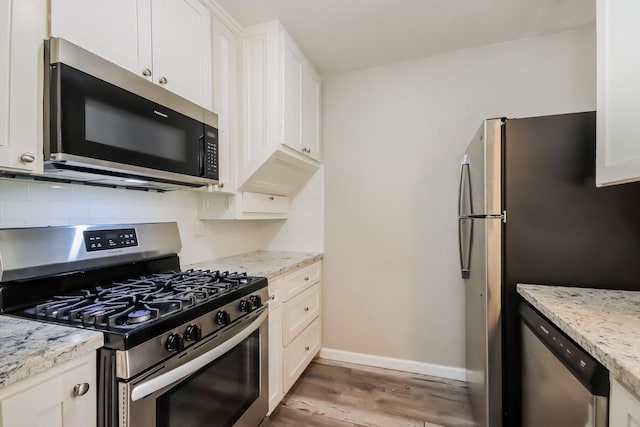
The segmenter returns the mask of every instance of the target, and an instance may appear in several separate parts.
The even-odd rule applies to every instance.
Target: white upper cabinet
[[[233,192],[236,188],[236,168],[238,116],[237,98],[238,94],[237,63],[237,38],[236,33],[223,23],[221,19],[214,16],[212,22],[213,58],[214,92],[214,110],[218,114],[219,132],[218,139],[219,145],[218,149],[220,169],[219,183],[214,187],[214,191]]]
[[[42,172],[43,164],[43,150],[42,146],[43,128],[42,121],[44,54],[44,40],[47,28],[47,0],[0,0],[0,169],[18,172]]]
[[[211,56],[211,14],[198,0],[113,0],[108,2],[97,0],[51,0],[51,36],[64,38],[134,73],[150,80],[185,98],[208,109],[213,108]]]
[[[320,78],[289,35],[285,30],[283,44],[283,77],[282,88],[283,94],[282,143],[318,161],[321,161],[319,140],[320,84]]]
[[[319,168],[320,152],[319,118],[320,106],[320,79],[310,63],[284,28],[277,20],[243,29],[240,39],[240,98],[241,118],[239,152],[238,183],[240,190],[286,196],[294,192]]]
[[[303,149],[306,150],[307,155],[318,161],[321,161],[320,124],[320,109],[321,91],[320,77],[312,67],[305,67],[302,77],[303,96],[302,99],[303,105],[302,110],[303,114],[302,121],[302,133]]]
[[[637,23],[640,18],[640,2],[636,0],[597,0],[597,144],[596,181],[598,186],[617,184],[640,180],[640,128],[637,123],[640,116],[640,56],[637,49],[640,44],[640,28]]]

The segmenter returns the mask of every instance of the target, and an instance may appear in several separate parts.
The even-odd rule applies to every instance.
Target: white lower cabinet
[[[321,281],[321,261],[270,280],[269,289],[270,300],[269,304],[269,379],[269,414],[273,411],[292,386],[319,351],[321,346],[321,306],[320,301]]]
[[[609,425],[612,427],[640,427],[640,400],[631,393],[621,384],[617,381],[611,378],[611,388],[609,414]]]
[[[9,386],[0,390],[0,427],[44,426],[49,427],[95,427],[97,418],[96,353],[91,353]]]
[[[320,319],[316,318],[294,341],[284,348],[283,357],[283,361],[284,381],[283,379],[284,390],[288,391],[311,361],[320,350],[321,342],[321,330]]]

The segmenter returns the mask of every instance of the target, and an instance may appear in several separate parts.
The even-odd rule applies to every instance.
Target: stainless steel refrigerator
[[[472,408],[479,426],[520,426],[520,363],[521,357],[518,306],[520,299],[516,292],[516,283],[531,283],[586,287],[640,290],[640,183],[601,188],[595,187],[595,112],[580,113],[519,119],[492,119],[484,122],[469,145],[461,163],[458,213],[460,264],[465,290],[466,326],[466,369]]]

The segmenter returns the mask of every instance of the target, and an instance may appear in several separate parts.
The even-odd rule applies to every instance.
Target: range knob
[[[249,299],[254,309],[257,308],[261,307],[262,305],[261,297],[257,295],[253,295],[249,297]]]
[[[182,334],[179,333],[175,333],[168,336],[166,343],[166,349],[171,352],[181,352],[184,348],[184,339]]]
[[[202,338],[202,332],[201,325],[197,324],[193,325],[190,325],[186,328],[184,336],[185,340],[197,342],[198,341]]]
[[[252,311],[253,310],[253,306],[251,302],[249,300],[243,299],[242,301],[241,299],[239,306],[239,310],[242,312],[246,312],[248,313]]]
[[[229,312],[225,310],[222,310],[217,312],[216,317],[216,323],[219,325],[227,325],[229,324],[231,320]]]

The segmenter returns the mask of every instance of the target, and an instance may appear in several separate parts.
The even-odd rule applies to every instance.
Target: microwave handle
[[[247,338],[260,327],[269,314],[266,308],[251,324],[228,340],[206,353],[170,371],[152,379],[144,382],[134,387],[131,394],[131,400],[136,401],[145,397],[165,387],[188,377],[197,371],[220,357]]]

